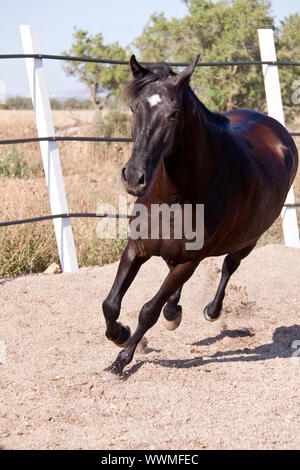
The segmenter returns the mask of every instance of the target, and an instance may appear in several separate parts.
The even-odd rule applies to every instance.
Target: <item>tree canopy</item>
[[[298,13],[290,15],[282,21],[278,31],[278,51],[277,56],[278,60],[294,62],[300,62],[300,16]],[[287,119],[291,119],[300,114],[300,66],[286,66],[279,69],[281,88],[283,102]]]
[[[259,0],[235,0],[231,2],[223,1],[214,2],[210,0],[185,0],[190,13],[182,19],[173,18],[169,22],[163,14],[153,14],[140,36],[136,39],[134,45],[140,52],[142,59],[148,60],[155,54],[157,59],[168,61],[191,61],[196,54],[201,53],[201,62],[238,61],[245,61],[260,60],[257,28],[273,28],[273,19],[270,13],[270,2]],[[256,66],[231,66],[229,67],[198,67],[193,77],[193,86],[208,107],[214,110],[222,110],[246,107],[265,111],[265,102],[262,70]]]
[[[300,61],[300,14],[291,15],[283,20],[278,28],[275,24],[270,1],[266,0],[182,0],[188,6],[188,14],[181,19],[173,18],[169,21],[163,13],[155,13],[151,15],[141,34],[133,43],[138,59],[148,61],[189,62],[200,52],[202,62],[248,61],[260,60],[260,55],[257,28],[272,28],[275,33],[278,60]],[[201,99],[210,109],[221,111],[236,108],[251,108],[266,112],[265,94],[261,66],[238,66],[216,67],[198,67],[193,77],[192,85]],[[76,75],[89,86],[94,104],[98,107],[97,94],[100,89],[107,94],[120,94],[122,86],[129,77],[127,67],[72,62],[64,67],[68,74]],[[68,53],[81,55],[85,57],[126,59],[126,51],[117,44],[105,45],[101,33],[92,36],[86,31],[75,29],[74,42]],[[296,80],[300,80],[300,67],[283,67],[279,70],[284,104],[290,116],[294,116],[298,109],[292,100]]]
[[[104,106],[105,101],[111,94],[116,95],[121,93],[122,86],[129,76],[128,70],[123,66],[96,63],[71,61],[73,62],[65,62],[64,69],[67,75],[75,76],[89,87],[91,97],[93,104],[96,109],[100,109]],[[107,59],[126,60],[126,54],[124,49],[116,42],[112,44],[104,44],[102,34],[100,33],[93,35],[89,34],[87,30],[78,29],[74,27],[73,42],[69,51],[63,51],[63,55],[71,55],[81,57],[99,59]]]

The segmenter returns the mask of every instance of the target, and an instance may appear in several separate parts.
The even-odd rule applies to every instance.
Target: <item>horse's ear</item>
[[[191,77],[199,60],[200,56],[200,54],[198,54],[190,65],[189,65],[180,73],[176,76],[176,85],[182,87],[180,86],[188,85]]]
[[[132,55],[130,59],[130,65],[132,73],[135,79],[136,78],[140,78],[148,73],[148,70],[138,63],[136,59],[135,55]]]

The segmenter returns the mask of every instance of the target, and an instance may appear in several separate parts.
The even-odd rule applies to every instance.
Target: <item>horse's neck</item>
[[[194,202],[204,202],[207,198],[210,192],[217,171],[219,155],[218,148],[218,143],[213,140],[209,131],[208,126],[210,125],[205,116],[205,111],[197,101],[193,99],[192,93],[186,90],[183,103],[183,120],[181,125],[179,125],[176,137],[178,144],[174,152],[165,162],[165,176],[170,179],[171,183],[176,186],[180,195]]]

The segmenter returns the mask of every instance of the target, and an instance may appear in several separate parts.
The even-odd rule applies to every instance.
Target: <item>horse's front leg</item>
[[[115,280],[108,296],[104,301],[102,305],[104,315],[106,323],[106,337],[111,340],[117,345],[123,347],[130,336],[130,327],[124,327],[121,323],[117,322],[120,312],[122,299],[129,287],[133,281],[141,266],[148,258],[144,257],[140,257],[136,246],[135,242],[130,239],[122,255]]]
[[[185,263],[178,265],[173,269],[169,273],[158,292],[152,299],[143,306],[139,315],[138,325],[134,333],[128,341],[124,349],[120,352],[115,361],[110,368],[112,372],[118,375],[121,375],[125,366],[131,362],[136,348],[139,342],[145,334],[157,321],[164,305],[173,294],[188,280],[195,270],[198,263],[189,261]]]

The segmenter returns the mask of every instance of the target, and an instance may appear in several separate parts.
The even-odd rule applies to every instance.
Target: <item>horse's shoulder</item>
[[[237,126],[249,123],[258,122],[269,120],[269,117],[264,114],[259,112],[259,111],[248,109],[234,109],[236,110],[231,110],[224,113],[232,127],[237,127]]]

